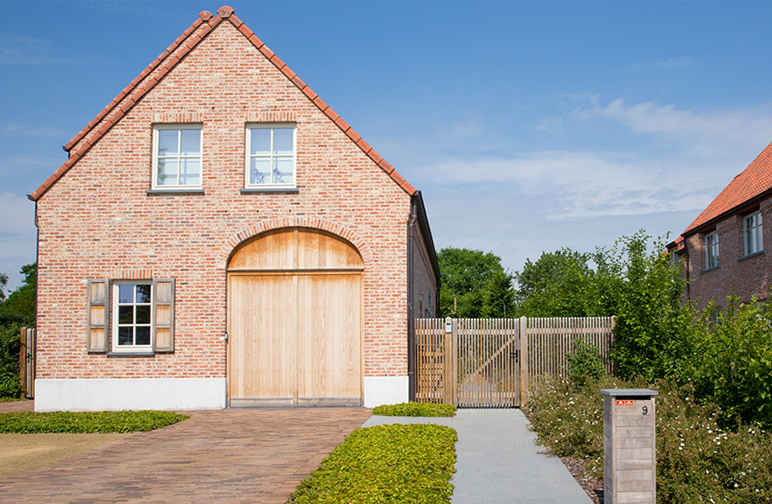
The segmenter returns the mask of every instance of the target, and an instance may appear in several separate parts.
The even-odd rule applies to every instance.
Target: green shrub
[[[569,367],[569,379],[577,385],[585,385],[589,379],[595,380],[599,380],[606,374],[605,369],[601,360],[599,349],[593,344],[583,341],[579,341],[575,345],[572,353],[565,356]]]
[[[730,297],[725,311],[719,315],[719,322],[708,329],[707,315],[716,308],[712,304],[705,310],[702,323],[705,329],[698,342],[689,375],[693,380],[698,398],[705,398],[719,405],[725,414],[720,420],[727,427],[734,427],[739,420],[746,424],[757,423],[767,429],[772,429],[772,314],[764,304],[754,301],[739,306],[737,298]]]
[[[722,416],[720,408],[712,404],[702,405],[695,401],[693,386],[688,384],[680,388],[671,381],[660,381],[649,387],[659,391],[659,395],[656,399],[657,475],[657,502],[661,504],[691,504],[710,502],[736,504],[759,504],[772,502],[772,436],[757,427],[740,425],[734,433],[723,430],[717,420]],[[541,442],[557,455],[589,459],[589,471],[593,477],[603,477],[603,465],[602,388],[642,388],[647,386],[640,378],[634,381],[623,381],[609,376],[599,381],[590,381],[581,388],[566,380],[549,382],[539,387],[529,401],[526,409]]]
[[[407,403],[402,403],[391,405],[382,405],[373,409],[373,415],[395,416],[418,417],[451,417],[455,416],[457,410],[456,406],[444,404],[437,404],[411,402]]]
[[[401,503],[430,504],[450,502],[453,486],[449,481],[454,471],[456,433],[454,429],[436,425],[411,424],[369,427],[356,430],[321,463],[320,467],[301,483],[288,502],[299,504],[330,504]]]
[[[23,390],[19,382],[19,376],[11,373],[0,373],[0,399],[9,398],[19,398]]]
[[[157,429],[190,418],[185,415],[170,412],[144,411],[72,412],[61,412],[39,413],[25,412],[0,414],[0,433],[95,433],[147,431]]]

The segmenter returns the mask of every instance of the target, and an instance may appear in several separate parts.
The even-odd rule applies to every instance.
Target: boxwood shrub
[[[53,412],[41,413],[25,412],[0,414],[0,433],[95,433],[147,431],[157,429],[189,418],[188,416],[171,412],[142,410],[138,411],[76,412]]]
[[[451,417],[455,416],[457,410],[456,406],[444,404],[438,404],[409,402],[390,405],[385,405],[379,406],[373,409],[373,415],[394,416],[421,417]]]
[[[432,504],[449,503],[454,487],[449,481],[455,469],[455,443],[458,439],[454,429],[436,425],[410,424],[378,426],[356,430],[326,458],[322,461],[320,467],[301,483],[288,502],[295,504],[346,504],[395,503]]]

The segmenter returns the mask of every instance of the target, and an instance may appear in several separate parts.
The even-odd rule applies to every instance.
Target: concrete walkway
[[[535,433],[527,429],[528,421],[519,409],[462,409],[452,418],[416,418],[373,416],[364,423],[365,427],[383,424],[402,423],[432,423],[449,426],[456,429],[459,440],[456,445],[457,456],[456,471],[452,481],[456,488],[452,499],[453,504],[481,503],[520,504],[592,504],[591,500],[557,457],[543,454],[544,448],[535,444]]]

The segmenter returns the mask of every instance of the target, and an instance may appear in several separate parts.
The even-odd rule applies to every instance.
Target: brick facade
[[[772,198],[766,198],[757,205],[746,208],[741,212],[727,217],[708,228],[685,238],[685,248],[688,252],[688,260],[686,264],[691,281],[689,285],[689,297],[700,308],[704,308],[711,299],[715,299],[717,306],[723,309],[726,305],[726,295],[737,295],[742,303],[749,301],[752,296],[759,300],[767,300],[772,286],[772,256],[763,252],[746,257],[744,245],[744,216],[760,210],[764,224],[763,233],[765,246],[772,245],[772,235],[769,229],[772,222]],[[719,267],[706,269],[705,236],[713,231],[717,233],[719,241]]]
[[[284,71],[249,39],[237,18],[221,8],[221,16],[203,16],[187,33],[187,42],[172,47],[161,63],[150,67],[136,88],[130,89],[69,144],[72,159],[35,193],[39,234],[37,379],[110,378],[222,378],[226,372],[226,268],[229,254],[241,242],[264,231],[285,227],[307,227],[326,230],[351,241],[363,256],[364,377],[407,375],[407,226],[414,192],[379,156],[330,110],[310,100],[308,87],[290,79]],[[87,279],[174,278],[176,282],[175,352],[147,357],[110,357],[86,352]],[[297,124],[296,192],[240,193],[244,186],[245,124],[282,121]],[[150,194],[152,171],[152,125],[162,123],[202,124],[202,194]],[[421,290],[437,285],[431,269],[420,266]],[[427,258],[435,254],[423,242],[421,256]]]
[[[772,257],[763,250],[772,246],[772,142],[757,157],[750,165],[733,179],[676,240],[668,245],[668,250],[682,260],[689,283],[685,294],[699,309],[703,308],[714,299],[718,308],[726,308],[726,297],[732,295],[737,296],[741,302],[747,302],[753,297],[759,300],[767,300],[772,286]],[[746,255],[744,218],[756,212],[761,213],[763,246],[761,251]],[[719,262],[718,267],[708,268],[706,254],[706,236],[715,232],[718,238]]]

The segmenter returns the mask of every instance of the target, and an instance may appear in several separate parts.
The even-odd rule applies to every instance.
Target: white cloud
[[[772,139],[772,110],[767,106],[761,106],[750,109],[739,109],[719,111],[701,112],[690,110],[679,110],[673,104],[663,106],[650,102],[626,106],[622,97],[612,101],[605,107],[596,104],[587,109],[577,109],[575,115],[586,119],[595,118],[608,119],[627,126],[633,133],[658,135],[685,145],[699,152],[710,152],[728,145],[735,151],[738,146],[759,145],[766,146]]]
[[[545,215],[548,220],[557,220],[646,214],[669,211],[698,210],[704,207],[721,187],[711,178],[693,181],[690,176],[698,167],[683,165],[684,160],[679,162],[681,169],[673,171],[669,165],[675,160],[660,161],[641,159],[634,153],[543,151],[521,154],[511,158],[483,158],[442,161],[428,168],[430,173],[441,174],[436,183],[447,186],[460,185],[507,187],[513,196],[538,196],[548,203]]]

